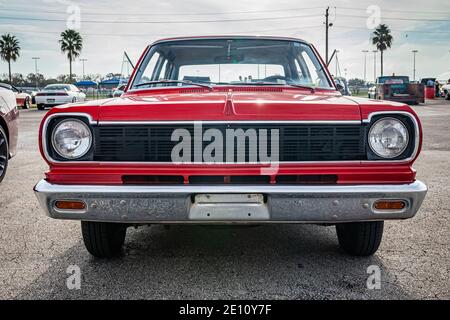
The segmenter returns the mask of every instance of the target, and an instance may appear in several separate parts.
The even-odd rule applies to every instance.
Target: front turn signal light
[[[79,211],[84,210],[86,209],[86,205],[83,201],[71,200],[57,200],[59,201],[55,201],[54,206],[56,209],[63,210],[77,210]]]
[[[374,208],[377,210],[401,210],[405,208],[406,206],[406,202],[402,200],[379,200],[374,203]]]

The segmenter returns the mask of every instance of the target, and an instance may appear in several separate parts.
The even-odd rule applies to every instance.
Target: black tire
[[[86,248],[90,254],[98,258],[110,258],[120,254],[125,240],[126,232],[126,225],[115,223],[92,222],[82,221],[81,224],[83,239]]]
[[[446,100],[450,100],[450,93],[449,92],[445,92],[445,98]]]
[[[5,132],[3,128],[0,126],[0,184],[3,179],[6,173],[8,165],[9,155],[9,151],[8,140]]]
[[[37,109],[42,111],[43,110],[45,109],[45,105],[41,104],[38,104],[37,107]]]
[[[29,109],[31,105],[30,103],[30,99],[28,98],[29,97],[25,98],[24,102],[23,109]]]
[[[381,242],[383,233],[384,221],[377,221],[373,222],[342,223],[336,225],[336,229],[339,243],[342,249],[349,254],[355,256],[369,256],[374,254],[378,249]]]

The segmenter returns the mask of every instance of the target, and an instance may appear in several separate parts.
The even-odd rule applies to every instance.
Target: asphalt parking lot
[[[285,225],[244,228],[234,227],[206,227],[174,226],[167,230],[160,225],[128,230],[124,256],[111,260],[98,260],[88,254],[82,242],[79,222],[51,220],[44,215],[32,191],[34,184],[40,179],[47,168],[38,151],[37,139],[39,122],[45,112],[33,109],[20,112],[20,136],[17,156],[11,160],[7,176],[0,186],[0,299],[63,299],[67,298],[108,299],[138,298],[149,299],[312,299],[379,299],[450,299],[450,102],[442,100],[414,107],[422,120],[425,138],[422,153],[415,166],[418,172],[418,178],[428,184],[429,192],[421,210],[413,220],[386,222],[383,242],[377,254],[369,258],[355,258],[347,256],[339,250],[334,228],[309,225]],[[81,290],[69,290],[66,285],[67,269],[71,265],[79,265],[82,275]],[[381,290],[370,290],[366,288],[367,268],[376,264],[381,270]]]

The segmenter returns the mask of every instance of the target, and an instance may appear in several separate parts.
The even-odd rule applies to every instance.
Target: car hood
[[[186,90],[182,92],[165,92],[141,94],[126,94],[122,97],[105,101],[100,105],[98,117],[99,121],[109,121],[194,120],[219,120],[223,121],[250,120],[288,120],[325,121],[362,120],[358,102],[343,97],[335,91],[317,91],[313,93],[308,90],[265,89],[256,91],[257,87],[252,90],[232,89],[220,91]]]

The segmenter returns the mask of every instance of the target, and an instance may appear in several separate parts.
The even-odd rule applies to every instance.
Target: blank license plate
[[[189,216],[190,220],[206,220],[223,221],[268,220],[270,217],[267,205],[264,201],[264,196],[261,194],[199,194],[195,196],[195,200],[190,209]]]

